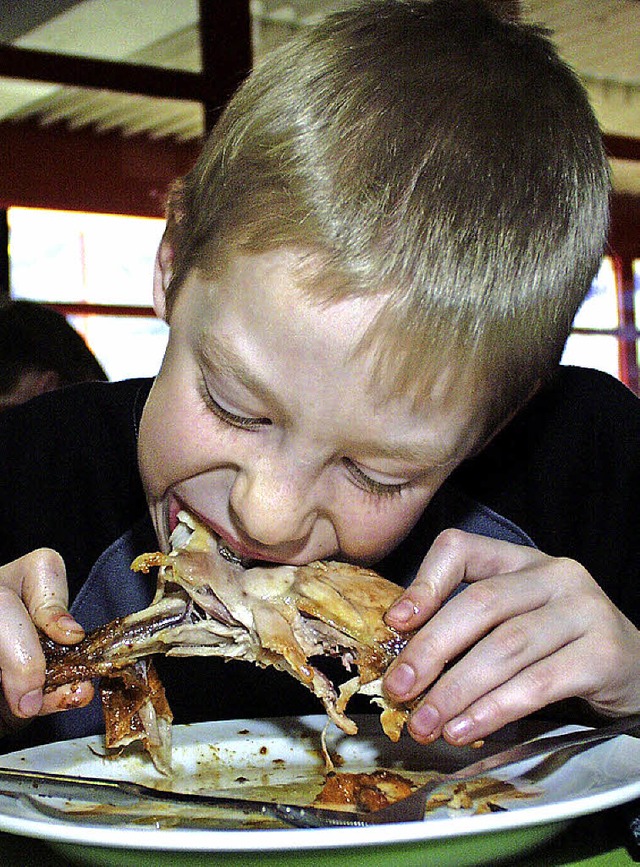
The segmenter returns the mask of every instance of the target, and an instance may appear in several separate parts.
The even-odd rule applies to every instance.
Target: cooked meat
[[[382,708],[381,721],[385,733],[397,741],[409,711],[405,706],[391,705],[382,693],[381,676],[408,640],[384,624],[383,614],[402,591],[372,571],[344,563],[318,561],[304,566],[262,565],[246,568],[222,546],[216,536],[185,513],[181,513],[170,554],[143,554],[133,562],[132,569],[145,572],[159,565],[158,585],[154,601],[147,609],[116,620],[91,633],[79,644],[67,647],[43,641],[47,663],[46,689],[97,677],[102,678],[103,707],[107,726],[107,746],[114,747],[140,738],[160,770],[170,766],[170,732],[171,714],[161,686],[148,658],[160,653],[175,656],[211,655],[242,659],[290,673],[320,698],[330,719],[349,735],[358,732],[355,723],[344,713],[349,700],[355,693],[364,693]],[[338,688],[312,662],[313,657],[336,656],[353,676]]]
[[[352,773],[340,772],[327,774],[321,791],[313,804],[338,808],[350,808],[364,812],[373,812],[407,797],[416,789],[416,784],[402,775],[389,770],[382,769],[371,773]]]

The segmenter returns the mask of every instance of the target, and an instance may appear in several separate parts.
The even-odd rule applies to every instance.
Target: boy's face
[[[342,558],[361,563],[373,563],[394,548],[409,531],[439,486],[475,445],[480,431],[472,398],[440,388],[418,412],[405,395],[383,400],[376,392],[367,355],[353,355],[360,338],[383,302],[383,297],[349,299],[325,307],[312,303],[299,289],[296,254],[283,250],[265,254],[235,256],[222,276],[211,281],[194,271],[182,286],[170,317],[170,335],[165,358],[143,413],[139,445],[140,466],[159,543],[166,547],[180,507],[194,512],[220,536],[223,544],[242,558],[301,564],[319,558]],[[163,311],[160,278],[156,282],[157,306]]]

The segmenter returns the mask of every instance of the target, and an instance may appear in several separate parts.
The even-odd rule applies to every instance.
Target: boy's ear
[[[173,262],[174,254],[173,247],[164,236],[157,251],[154,267],[153,292],[153,304],[156,315],[161,319],[166,320],[166,292],[173,275]]]

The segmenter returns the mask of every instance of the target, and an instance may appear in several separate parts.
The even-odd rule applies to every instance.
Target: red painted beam
[[[617,135],[604,134],[604,143],[607,154],[611,158],[633,161],[640,161],[640,139],[636,138]]]
[[[89,129],[72,131],[62,125],[42,127],[32,120],[19,123],[0,122],[0,163],[4,168],[0,175],[0,207],[20,206],[163,217],[167,192],[174,180],[187,172],[194,163],[200,148],[200,142],[181,143],[174,140],[156,140],[143,136],[124,137],[114,132],[98,134]]]
[[[222,108],[251,69],[253,61],[252,42],[252,24],[249,0],[227,0],[223,3],[215,3],[210,0],[199,0],[199,25],[202,66],[202,74],[205,80],[216,83],[215,93],[207,93],[203,101],[205,116],[205,130],[210,131]]]

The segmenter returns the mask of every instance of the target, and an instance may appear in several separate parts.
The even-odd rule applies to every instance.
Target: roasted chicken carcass
[[[392,705],[382,692],[381,677],[407,640],[385,624],[383,615],[402,590],[370,570],[343,563],[319,561],[304,566],[260,565],[247,568],[205,527],[183,511],[172,537],[172,552],[143,554],[132,563],[133,570],[145,572],[159,566],[157,592],[150,607],[114,621],[90,633],[78,645],[62,646],[42,640],[47,660],[46,689],[98,677],[106,726],[106,743],[111,749],[140,739],[160,771],[169,771],[171,758],[171,712],[151,659],[156,653],[177,656],[211,655],[250,661],[262,666],[273,666],[294,676],[321,700],[330,719],[348,734],[356,734],[357,726],[345,713],[348,701],[356,692],[365,694],[382,708],[381,725],[391,740],[398,740],[409,711],[406,706]],[[337,657],[352,676],[338,687],[311,661],[324,656]]]

